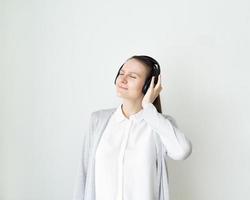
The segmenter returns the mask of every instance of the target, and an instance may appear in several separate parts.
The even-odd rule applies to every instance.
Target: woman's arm
[[[192,145],[190,141],[178,128],[173,118],[169,116],[169,117],[158,112],[154,105],[151,103],[149,103],[144,106],[143,115],[144,119],[152,128],[159,136],[164,146],[169,157],[175,160],[183,160],[185,159],[191,154],[192,150]]]

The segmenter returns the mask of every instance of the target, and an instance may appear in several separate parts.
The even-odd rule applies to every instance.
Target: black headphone
[[[151,71],[150,75],[146,80],[144,85],[142,89],[143,94],[147,94],[146,93],[149,87],[153,76],[155,76],[154,85],[158,82],[158,76],[160,73],[160,66],[158,62],[150,57],[146,57],[151,59],[150,60],[151,64],[153,64],[153,65],[149,65],[147,66],[151,67]],[[118,78],[121,69],[125,63],[119,68],[119,69],[115,79],[114,84],[116,84],[117,76]]]

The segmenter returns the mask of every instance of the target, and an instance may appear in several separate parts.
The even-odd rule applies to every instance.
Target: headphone
[[[142,89],[143,94],[147,94],[146,93],[149,87],[153,76],[155,76],[154,85],[158,82],[158,76],[160,73],[160,67],[159,63],[155,60],[151,58],[150,60],[151,64],[154,64],[152,65],[147,65],[151,68],[151,72],[150,75],[146,80],[144,85]],[[123,63],[121,67],[119,69],[115,79],[114,84],[116,84],[116,81],[119,75],[120,71],[125,63]]]

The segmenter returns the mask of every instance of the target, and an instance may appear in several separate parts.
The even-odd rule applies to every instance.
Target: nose
[[[123,83],[127,83],[127,76],[125,75],[124,74],[121,78],[121,82]]]

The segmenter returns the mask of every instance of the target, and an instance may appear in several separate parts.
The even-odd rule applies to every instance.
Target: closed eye
[[[136,77],[131,75],[128,77],[134,78],[132,79],[136,79]],[[121,71],[119,74],[120,75],[124,75]]]

